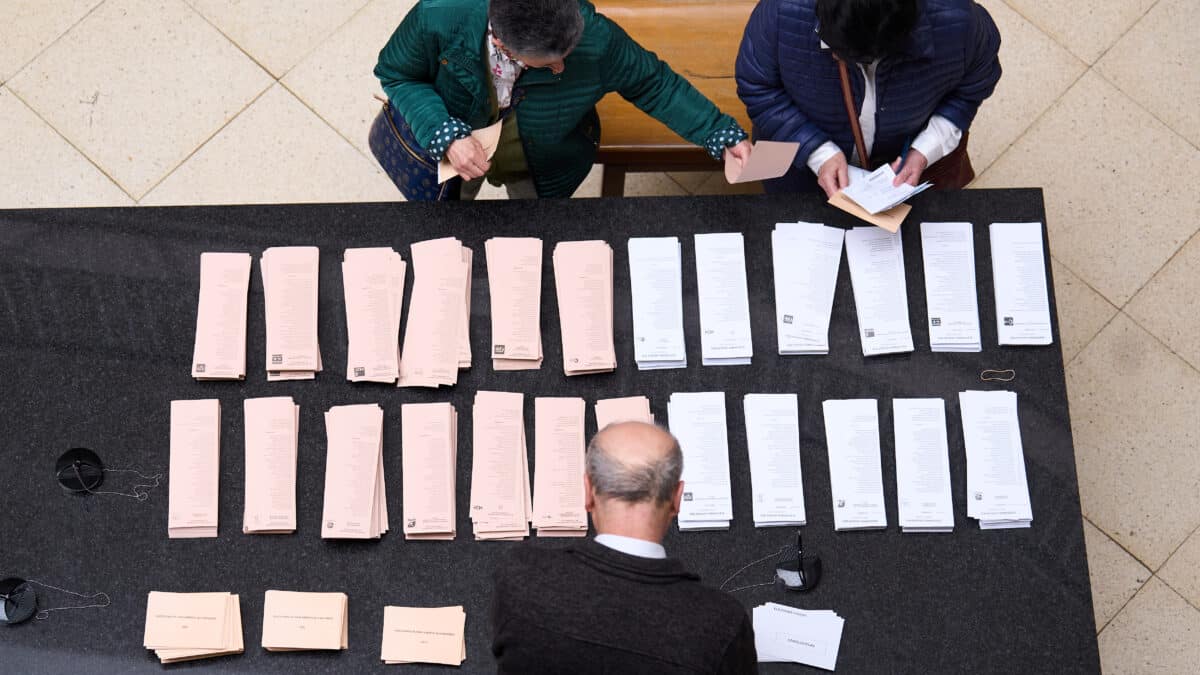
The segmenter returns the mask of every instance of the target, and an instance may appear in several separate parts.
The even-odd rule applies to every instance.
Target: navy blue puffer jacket
[[[793,168],[786,177],[767,184],[768,191],[816,189],[815,178],[805,164],[811,152],[830,139],[850,158],[855,143],[841,94],[837,64],[817,35],[816,0],[762,0],[751,14],[738,55],[736,73],[739,96],[746,105],[756,138],[801,143]],[[906,143],[919,134],[934,113],[944,117],[967,132],[982,101],[992,93],[1002,73],[998,57],[1000,35],[988,12],[972,0],[919,0],[919,16],[911,39],[902,54],[882,60],[876,70],[876,132],[871,155],[875,164],[896,159]],[[849,68],[856,107],[861,110],[865,85],[860,68]]]

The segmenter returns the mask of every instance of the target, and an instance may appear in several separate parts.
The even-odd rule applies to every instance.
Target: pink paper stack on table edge
[[[520,540],[528,536],[532,512],[526,440],[523,413],[523,393],[480,391],[476,395],[473,408],[473,455],[470,493],[471,517],[476,540]]]

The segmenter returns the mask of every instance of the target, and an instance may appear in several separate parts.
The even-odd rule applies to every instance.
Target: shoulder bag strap
[[[835,55],[834,57],[838,64],[843,99],[851,127],[860,163],[863,168],[871,171],[870,159],[866,152],[864,139],[854,103],[851,85],[847,66],[845,61]]]

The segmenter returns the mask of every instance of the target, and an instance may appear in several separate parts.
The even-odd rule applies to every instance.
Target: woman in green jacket
[[[371,149],[405,196],[412,200],[472,198],[485,178],[495,185],[505,184],[511,197],[569,197],[582,183],[593,164],[601,132],[595,105],[605,94],[615,91],[720,161],[727,148],[729,160],[744,163],[750,156],[750,142],[735,120],[719,111],[713,103],[584,0],[419,0],[381,51],[375,71],[389,99],[371,131]],[[491,160],[470,133],[503,119],[499,146]],[[437,185],[437,163],[445,158],[463,178]]]

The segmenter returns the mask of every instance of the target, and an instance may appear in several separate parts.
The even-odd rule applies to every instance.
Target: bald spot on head
[[[593,443],[601,446],[610,458],[629,467],[662,461],[675,448],[675,440],[672,435],[656,425],[633,421],[609,424],[594,437]]]
[[[670,433],[655,425],[639,422],[620,422],[604,427],[592,440],[587,451],[587,474],[596,495],[632,503],[651,501],[662,504],[670,502],[681,475],[683,459],[677,440]]]

